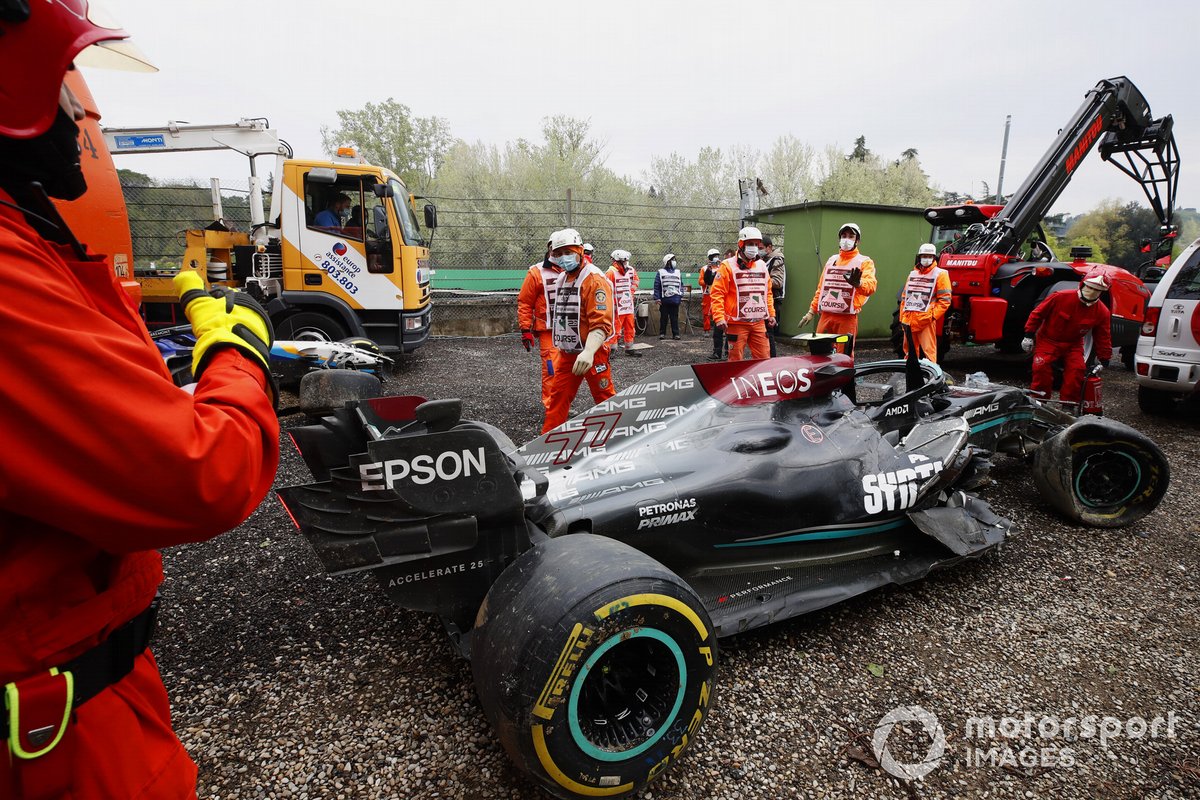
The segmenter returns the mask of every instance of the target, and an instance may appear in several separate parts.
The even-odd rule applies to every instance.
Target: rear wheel
[[[631,795],[667,769],[694,739],[711,706],[717,652],[714,631],[700,600],[679,577],[651,558],[615,540],[589,534],[572,534],[547,541],[521,555],[494,583],[479,613],[472,643],[472,669],[481,704],[511,759],[554,795],[565,798]]]
[[[344,324],[324,312],[303,310],[289,313],[273,325],[276,339],[304,341],[338,341],[348,336]]]
[[[1176,396],[1172,393],[1139,385],[1137,396],[1139,408],[1146,414],[1157,416],[1169,415],[1174,409],[1176,402]]]

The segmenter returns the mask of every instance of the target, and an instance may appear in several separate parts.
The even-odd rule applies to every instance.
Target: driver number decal
[[[869,474],[862,477],[862,482],[865,510],[869,514],[906,509],[915,505],[920,483],[941,471],[943,467],[941,460],[919,464],[903,469]]]

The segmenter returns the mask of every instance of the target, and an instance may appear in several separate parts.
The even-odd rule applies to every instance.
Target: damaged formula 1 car
[[[992,453],[1027,459],[1045,502],[1070,519],[1091,526],[1125,526],[1153,510],[1168,487],[1169,465],[1154,443],[1125,425],[1101,418],[1075,418],[1005,386],[950,387],[938,366],[913,359],[857,365],[840,353],[666,368],[520,448],[487,423],[462,420],[460,401],[391,396],[354,403],[290,432],[317,482],[279,490],[288,512],[332,575],[371,569],[398,605],[439,614],[459,651],[470,658],[480,702],[510,757],[548,791],[560,797],[625,796],[636,792],[678,760],[712,709],[718,638],[821,608],[886,584],[903,584],[998,548],[1012,525],[970,491],[986,483]]]

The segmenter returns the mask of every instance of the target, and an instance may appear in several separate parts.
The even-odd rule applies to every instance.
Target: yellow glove
[[[263,370],[274,404],[278,407],[278,389],[269,364],[269,352],[274,339],[272,326],[264,309],[250,295],[222,286],[215,286],[209,291],[204,290],[203,282],[197,273],[189,270],[180,272],[173,280],[174,285],[197,340],[193,353],[192,370],[194,379],[198,381],[214,354],[227,347],[235,347]]]

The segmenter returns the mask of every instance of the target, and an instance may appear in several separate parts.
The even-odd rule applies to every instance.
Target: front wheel
[[[1034,454],[1032,474],[1041,496],[1054,508],[1070,520],[1094,527],[1123,527],[1138,521],[1157,507],[1168,489],[1170,470],[1166,457],[1153,441],[1136,430],[1107,418],[1089,417],[1078,420],[1040,445]]]
[[[510,758],[552,794],[562,798],[627,796],[637,792],[673,764],[695,737],[710,709],[716,670],[717,647],[710,619],[692,589],[663,565],[621,542],[581,532],[546,541],[520,556],[492,586],[480,611],[472,640],[472,668],[481,704]]]
[[[324,312],[300,310],[287,314],[273,324],[276,338],[280,340],[313,341],[321,341],[336,342],[348,335],[342,323]]]

